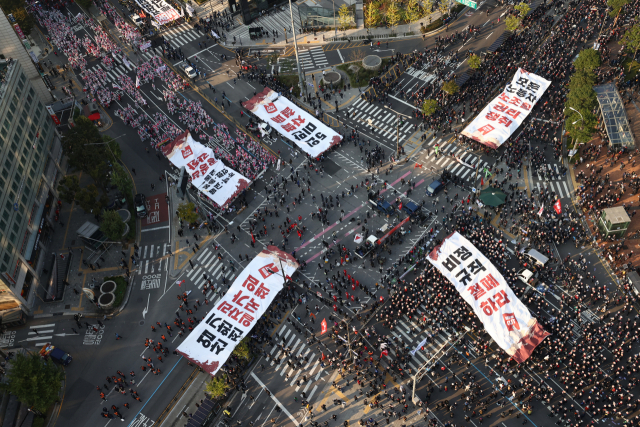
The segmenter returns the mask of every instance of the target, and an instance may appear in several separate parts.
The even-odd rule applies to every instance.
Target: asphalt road
[[[280,217],[265,218],[269,233],[260,243],[283,243],[277,230],[286,215],[300,220],[308,227],[301,239],[293,233],[286,248],[309,265],[300,273],[301,280],[315,284],[305,302],[294,309],[302,321],[284,322],[272,331],[298,354],[307,358],[297,370],[287,366],[286,359],[279,366],[260,358],[247,377],[248,391],[244,397],[239,394],[231,401],[235,419],[260,423],[275,417],[280,425],[303,422],[306,414],[300,403],[302,392],[314,408],[324,402],[329,407],[335,395],[347,399],[351,408],[368,416],[380,418],[379,411],[368,411],[353,402],[354,386],[342,385],[343,391],[333,388],[336,372],[321,365],[321,357],[339,348],[327,335],[320,336],[320,321],[325,318],[332,326],[333,306],[312,297],[319,291],[325,300],[333,299],[326,279],[346,268],[351,275],[365,285],[368,293],[358,288],[352,291],[357,300],[336,305],[348,316],[381,296],[388,297],[388,289],[375,289],[384,272],[360,261],[344,267],[330,269],[323,261],[324,239],[333,248],[332,240],[353,250],[355,234],[361,233],[363,224],[371,233],[403,218],[381,216],[368,201],[365,189],[359,188],[352,196],[341,196],[371,177],[363,163],[361,149],[347,142],[323,162],[323,174],[308,171],[302,155],[292,157],[292,165],[279,171],[269,171],[248,195],[249,207],[238,215],[218,219],[232,230],[239,225],[240,240],[232,245],[226,235],[215,236],[194,255],[185,240],[174,234],[176,220],[171,207],[163,203],[165,194],[174,195],[157,177],[172,169],[167,161],[147,152],[133,129],[112,115],[113,110],[134,103],[123,94],[123,101],[108,111],[115,122],[106,134],[128,142],[122,145],[124,164],[137,170],[134,179],[136,191],[146,194],[151,214],[142,224],[139,265],[133,267],[132,292],[125,310],[94,333],[92,329],[78,329],[71,318],[51,318],[31,322],[27,327],[7,332],[14,343],[34,348],[42,342],[51,342],[72,354],[75,361],[66,369],[67,385],[58,425],[96,426],[110,423],[99,415],[102,407],[129,402],[132,408],[124,413],[127,422],[137,420],[133,425],[149,425],[158,418],[177,390],[191,375],[194,368],[170,353],[161,364],[154,353],[155,365],[161,367],[163,374],[155,375],[140,370],[141,355],[152,355],[144,346],[144,338],[158,339],[160,333],[150,331],[155,322],[172,324],[178,305],[175,296],[185,289],[200,294],[203,273],[213,275],[219,285],[222,277],[232,281],[235,272],[222,269],[222,263],[214,261],[212,247],[214,242],[221,244],[224,255],[237,261],[239,255],[255,255],[260,248],[249,246],[248,221],[258,209],[273,205],[265,198],[265,183],[288,176],[292,168],[310,181],[315,203],[308,191],[297,208],[279,206]],[[455,191],[465,198],[480,179],[472,171],[442,153],[455,153],[467,163],[492,165],[495,160],[479,153],[468,152],[452,143],[449,135],[428,138],[426,145],[412,154],[411,161],[393,168],[382,167],[376,174],[379,182],[386,181],[390,187],[382,194],[389,202],[397,198],[419,202],[424,199],[424,188],[445,169],[461,177],[466,184]],[[239,112],[236,101],[248,98],[263,88],[245,80],[232,81],[237,69],[234,61],[220,59],[222,54],[233,56],[229,49],[218,45],[205,48],[197,45],[206,39],[192,29],[184,28],[170,38],[190,58],[197,57],[220,98],[224,95],[232,102],[230,113],[238,119]],[[450,31],[461,30],[471,24],[482,28],[480,36],[466,45],[455,44],[449,49],[483,51],[504,31],[502,24],[492,29],[482,8],[477,12],[466,14],[451,26]],[[136,388],[143,403],[134,402],[128,395],[119,395],[110,385],[106,403],[102,402],[96,389],[118,370],[136,373]],[[423,235],[431,242],[430,229],[441,228],[441,213],[422,226],[414,224],[411,231],[393,244],[384,269],[413,246]],[[470,348],[470,367],[456,365],[445,358],[439,359],[451,369],[451,376],[472,370],[487,390],[495,380],[479,351]],[[355,51],[370,53],[371,47],[355,44],[326,44],[322,50],[329,67],[341,63]],[[367,123],[341,116],[346,125],[358,129],[363,138],[391,153],[394,149],[394,140],[384,133],[367,129]],[[140,87],[151,107],[147,110],[138,110],[139,114],[161,114],[180,127],[175,115],[171,115],[150,83]],[[330,226],[310,218],[319,206],[321,192],[324,197],[340,195],[340,208],[332,208],[329,214]],[[442,333],[427,345],[427,351],[417,353],[412,366],[418,367],[442,346],[451,342],[451,336]],[[354,116],[382,118],[388,125],[393,118],[361,101],[355,101],[349,106]],[[405,53],[433,45],[433,39],[416,38],[389,43],[389,48]],[[398,81],[406,92],[421,87],[429,77],[410,68]],[[404,328],[394,333],[414,349],[426,335],[411,332],[411,323],[405,318],[400,321]],[[391,100],[393,110],[411,116],[412,107],[400,98]],[[417,394],[424,395],[427,387],[441,385],[444,379],[424,377]],[[536,411],[529,421],[534,425],[544,425],[549,419],[544,410]],[[233,128],[227,120],[203,100],[203,105],[216,121]],[[321,344],[308,345],[303,323],[318,337]],[[181,341],[175,332],[166,344],[171,352]],[[402,179],[415,181],[416,187],[412,194],[406,195],[408,185],[402,185]],[[465,72],[466,62],[450,64],[450,69],[458,73]],[[598,269],[595,274],[602,283],[611,281],[604,269]],[[577,248],[565,245],[558,248],[560,255],[575,253]],[[291,197],[301,193],[302,188],[290,183],[287,188]],[[443,201],[427,200],[427,209],[435,212]],[[515,413],[503,422],[510,426],[522,423]],[[289,154],[288,146],[274,141],[273,149]],[[545,186],[546,181],[533,175],[529,184]],[[374,322],[370,322],[380,334],[395,335]],[[169,248],[176,254],[182,249],[182,261],[167,256]],[[402,382],[389,376],[385,378],[389,388]],[[180,94],[192,100],[201,100],[193,91]],[[404,131],[400,144],[406,143],[414,132]],[[78,37],[93,36],[89,29],[79,29]],[[196,268],[189,267],[184,255],[191,254]],[[315,315],[312,323],[304,308],[307,304]],[[322,64],[322,55],[313,54],[314,65]],[[266,354],[276,357],[280,351],[266,347]],[[597,258],[587,251],[584,255],[596,266]],[[563,194],[563,180],[552,180],[559,190]],[[545,296],[548,304],[558,304],[555,296]],[[107,255],[117,259],[122,255],[115,249]],[[434,415],[444,422],[446,413],[435,411]],[[73,15],[80,11],[73,3],[68,10]],[[116,82],[121,71],[107,73]],[[435,396],[444,400],[449,394],[436,391]],[[489,18],[496,19],[502,11],[495,9]],[[442,152],[437,158],[433,148],[437,144]],[[511,254],[517,249],[509,242],[507,251]],[[359,331],[363,324],[357,320],[353,324]],[[272,392],[271,397],[262,391],[265,386]],[[391,55],[384,45],[380,54]],[[346,213],[344,219],[339,221],[341,208]],[[78,336],[71,331],[72,326],[80,331]],[[414,168],[415,163],[423,163],[423,168]],[[453,350],[466,351],[459,344]],[[305,375],[307,382],[296,384]],[[176,280],[186,280],[179,288]],[[518,184],[525,186],[524,175]],[[135,72],[126,72],[133,80]],[[200,231],[200,239],[209,237]],[[461,423],[461,414],[453,422]],[[120,340],[115,339],[116,333],[124,337]],[[492,347],[492,354],[501,354]]]

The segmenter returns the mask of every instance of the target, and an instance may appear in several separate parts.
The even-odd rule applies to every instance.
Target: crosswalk
[[[39,347],[51,342],[53,335],[55,323],[51,324],[39,325],[30,326],[30,330],[28,333],[28,338],[24,339],[32,345]]]
[[[429,150],[427,157],[431,162],[431,166],[441,171],[446,171],[469,183],[472,187],[475,184],[476,180],[481,178],[482,174],[482,168],[489,166],[489,163],[481,160],[478,156],[454,144],[449,144],[439,151],[438,155],[436,158],[435,147],[444,144],[443,138],[433,138],[422,147]],[[476,176],[476,168],[480,168],[479,172]]]
[[[268,15],[264,15],[256,19],[248,26],[243,25],[228,32],[227,35],[227,40],[233,39],[234,36],[240,39],[244,44],[250,44],[249,28],[255,28],[260,27],[264,30],[269,32],[268,40],[272,40],[272,34],[273,30],[278,30],[279,36],[276,41],[282,40],[284,36],[284,30],[286,27],[287,35],[291,39],[291,17],[289,7],[280,7],[278,11],[274,13],[273,11]],[[298,5],[292,2],[291,6],[293,10],[292,13],[297,35],[302,27],[298,9]]]
[[[209,247],[201,251],[201,252],[197,259],[197,264],[186,276],[198,289],[202,289],[208,278],[217,285],[221,285],[223,277],[231,282],[235,277],[237,273],[229,267],[228,269],[225,265],[224,259],[219,259],[215,250]],[[206,274],[207,279],[203,278]]]
[[[315,352],[312,351],[304,341],[293,332],[293,328],[289,324],[284,324],[278,332],[279,342],[285,341],[284,348],[291,347],[291,355],[296,357],[301,356],[304,358],[301,367],[296,363],[291,367],[287,362],[287,358],[291,359],[291,356],[285,356],[275,368],[275,373],[277,373],[282,377],[288,378],[287,382],[289,382],[291,387],[295,387],[295,392],[299,392],[302,389],[303,394],[308,392],[306,400],[311,403],[311,399],[315,394],[318,388],[318,382],[324,372],[320,359]],[[275,346],[270,350],[271,366],[275,365],[274,360],[279,358],[283,354],[283,350],[279,346]],[[306,377],[307,381],[303,381],[303,377]],[[313,387],[309,393],[309,390],[313,384]]]
[[[391,111],[382,107],[376,103],[370,103],[360,98],[348,107],[349,118],[344,120],[355,122],[359,125],[365,124],[368,128],[373,127],[379,135],[381,130],[383,136],[396,139],[397,115]],[[402,140],[413,133],[413,124],[407,121],[400,126],[398,131]]]
[[[136,256],[137,274],[145,276],[148,275],[159,274],[164,271],[167,271],[169,262],[171,261],[171,257],[167,256],[169,251],[169,243],[164,243],[162,244],[140,246],[138,252],[139,257]],[[148,287],[144,289],[149,289]]]
[[[304,71],[327,68],[328,66],[328,61],[325,53],[321,47],[317,47],[306,50],[299,50],[298,55],[301,65]]]
[[[165,37],[173,48],[177,48],[191,42],[195,42],[200,39],[204,39],[204,35],[196,30],[188,24],[185,23],[178,26],[168,28],[160,33]]]
[[[540,191],[543,189],[549,189],[557,194],[561,199],[566,198],[571,198],[571,193],[568,186],[566,181],[550,181],[536,182],[534,185],[537,190]]]

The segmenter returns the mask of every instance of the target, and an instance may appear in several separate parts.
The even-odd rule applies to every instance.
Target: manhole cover
[[[65,309],[70,309],[71,305],[65,305]]]
[[[137,299],[138,304],[139,303],[143,301],[143,297],[142,299],[141,297]]]
[[[142,319],[139,323],[141,326],[144,325],[145,321],[143,320]]]

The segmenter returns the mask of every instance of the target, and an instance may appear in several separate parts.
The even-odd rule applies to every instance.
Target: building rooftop
[[[606,216],[607,220],[614,224],[630,222],[631,220],[623,206],[615,206],[617,207],[605,208],[603,211]]]
[[[635,145],[634,138],[630,128],[625,110],[624,104],[614,84],[610,83],[594,87],[600,107],[607,134],[611,145],[616,146],[620,146],[631,147]]]

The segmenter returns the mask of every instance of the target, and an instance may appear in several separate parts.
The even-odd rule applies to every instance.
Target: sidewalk
[[[627,177],[623,193],[619,194],[618,184],[623,182],[622,173],[640,175],[640,165],[637,161],[637,155],[612,156],[608,154],[608,147],[599,136],[593,138],[590,142],[582,145],[579,150],[579,164],[571,166],[571,178],[576,189],[583,185],[575,179],[581,172],[587,177],[591,176],[591,170],[602,170],[597,176],[604,181],[603,191],[594,196],[596,200],[605,195],[609,190],[609,184],[617,185],[610,190],[616,193],[616,202],[607,207],[624,206],[631,220],[628,230],[623,238],[612,241],[604,241],[598,236],[596,219],[585,209],[576,204],[577,209],[585,213],[584,217],[591,231],[592,235],[596,237],[596,249],[599,253],[600,258],[608,264],[615,275],[621,277],[625,276],[625,264],[630,271],[640,266],[640,236],[635,233],[640,232],[640,215],[636,215],[640,209],[640,197],[628,183],[630,178]],[[635,140],[639,142],[640,132],[640,102],[636,100],[626,101],[627,97],[623,96],[627,116]],[[587,154],[587,150],[602,146],[599,155]],[[611,247],[621,245],[621,248],[617,250]],[[614,162],[608,163],[614,158]],[[624,163],[623,169],[620,164]],[[607,174],[609,178],[605,180]],[[636,234],[633,238],[629,237]]]

